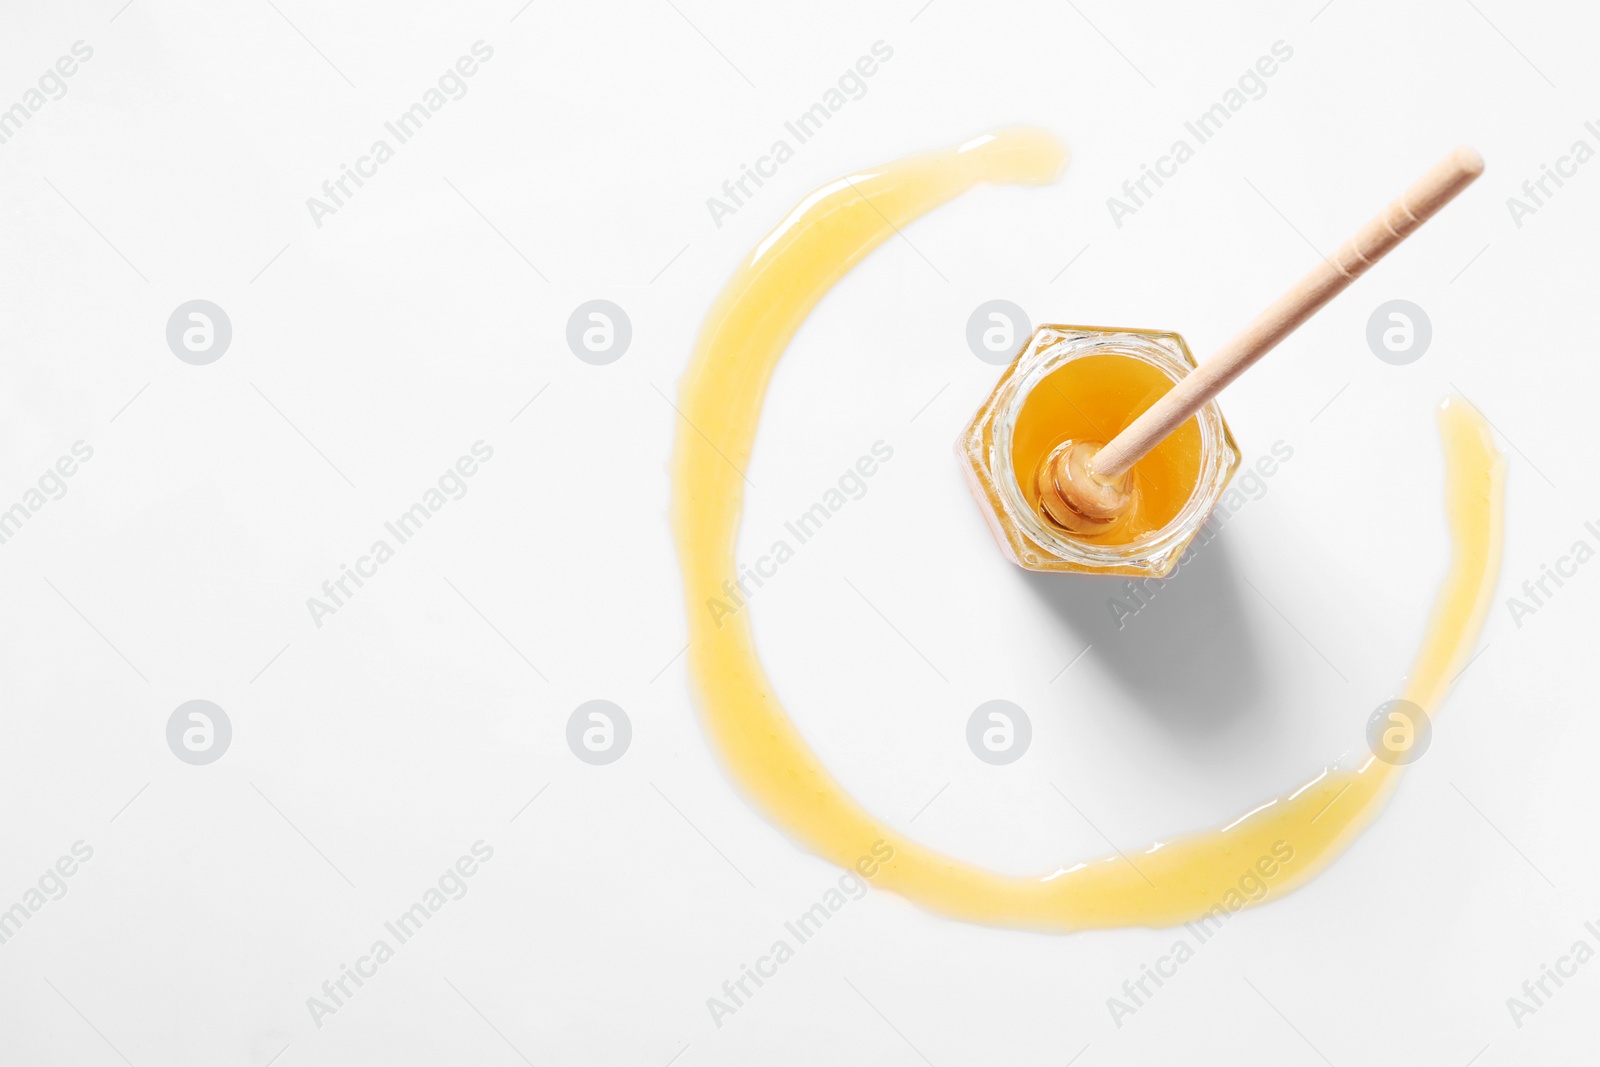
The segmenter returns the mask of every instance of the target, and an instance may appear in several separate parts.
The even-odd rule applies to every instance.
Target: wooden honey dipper
[[[1460,193],[1483,172],[1483,159],[1473,148],[1458,147],[1241,330],[1224,347],[1186,376],[1108,443],[1068,441],[1051,451],[1037,472],[1041,509],[1058,525],[1081,536],[1104,532],[1127,512],[1133,501],[1132,466],[1263,356]]]

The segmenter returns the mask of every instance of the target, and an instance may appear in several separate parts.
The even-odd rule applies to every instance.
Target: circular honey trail
[[[971,922],[1057,931],[1133,925],[1167,926],[1212,916],[1212,921],[1301,885],[1356,836],[1386,800],[1400,768],[1371,759],[1357,770],[1328,769],[1290,796],[1273,799],[1226,827],[1186,835],[1141,851],[1111,854],[1029,878],[997,874],[935,851],[900,834],[856,803],[823,767],[781,707],[756,653],[747,609],[728,612],[745,476],[771,372],[817,300],[861,259],[901,227],[980,182],[1042,184],[1053,180],[1066,160],[1061,143],[1040,130],[1012,129],[985,136],[952,151],[915,157],[840,179],[809,195],[763,240],[730,280],[707,316],[680,390],[681,421],[674,450],[673,522],[685,582],[689,621],[688,664],[707,731],[738,784],[770,818],[811,851],[937,912]],[[1454,550],[1404,696],[1433,714],[1474,643],[1493,593],[1500,553],[1503,465],[1481,417],[1461,401],[1448,401],[1439,414],[1446,455],[1446,506]]]

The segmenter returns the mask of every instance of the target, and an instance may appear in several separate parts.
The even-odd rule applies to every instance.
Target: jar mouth
[[[1071,361],[1089,356],[1109,355],[1135,359],[1154,367],[1176,383],[1194,368],[1193,358],[1175,335],[1158,335],[1129,331],[1082,332],[1079,328],[1041,326],[1016,362],[1027,369],[1006,381],[995,409],[989,469],[1007,515],[1025,535],[1047,553],[1089,568],[1133,568],[1164,571],[1169,557],[1193,536],[1222,497],[1233,463],[1233,452],[1219,406],[1212,400],[1196,413],[1201,439],[1201,461],[1198,479],[1183,507],[1167,524],[1126,543],[1111,545],[1076,539],[1041,518],[1025,497],[1011,461],[1014,429],[1025,401],[1045,377]]]

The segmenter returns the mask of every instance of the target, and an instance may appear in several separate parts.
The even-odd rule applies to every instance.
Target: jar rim
[[[1038,328],[1016,361],[1020,372],[1011,375],[996,403],[989,466],[1002,505],[1013,523],[1039,547],[1065,561],[1089,568],[1131,567],[1165,571],[1167,559],[1198,531],[1219,501],[1231,473],[1233,448],[1218,404],[1211,400],[1196,413],[1201,437],[1201,470],[1185,504],[1167,524],[1124,544],[1108,545],[1078,540],[1045,521],[1026,501],[1011,461],[1013,428],[1027,399],[1046,376],[1070,362],[1091,355],[1117,355],[1151,364],[1177,383],[1196,366],[1180,335],[1146,331],[1045,325]]]

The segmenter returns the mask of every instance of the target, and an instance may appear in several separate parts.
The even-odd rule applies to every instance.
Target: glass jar
[[[1240,463],[1240,452],[1215,400],[1195,414],[1200,440],[1198,477],[1185,503],[1169,521],[1122,544],[1108,544],[1074,536],[1041,516],[1026,497],[1016,475],[1012,448],[1018,418],[1030,394],[1052,373],[1071,362],[1089,356],[1111,355],[1143,361],[1176,383],[1197,366],[1184,338],[1174,332],[1065,325],[1039,326],[957,441],[957,451],[975,497],[1005,556],[1027,570],[1159,576],[1169,573],[1216,505]]]

